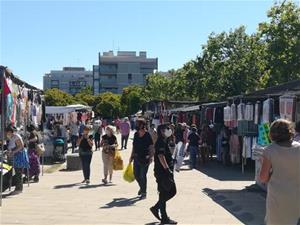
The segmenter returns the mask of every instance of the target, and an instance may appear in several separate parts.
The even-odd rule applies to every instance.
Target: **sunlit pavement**
[[[114,172],[113,184],[105,186],[101,184],[102,174],[102,164],[100,152],[96,151],[93,156],[91,178],[91,184],[87,186],[79,183],[83,180],[81,171],[70,172],[66,171],[59,171],[44,175],[38,184],[31,184],[30,187],[24,186],[24,192],[17,196],[6,196],[2,204],[0,220],[1,224],[115,224],[159,224],[148,210],[157,200],[156,184],[153,175],[153,164],[149,170],[148,177],[148,195],[146,200],[138,200],[137,195],[138,188],[135,182],[130,184],[123,181],[121,171]],[[263,224],[265,209],[265,200],[262,193],[248,191],[243,188],[253,184],[253,174],[242,174],[240,170],[231,168],[225,168],[217,163],[213,162],[204,166],[200,166],[199,170],[188,170],[185,165],[182,172],[176,174],[178,193],[176,197],[168,202],[167,209],[170,217],[182,224]],[[129,156],[130,150],[125,150],[121,153],[126,165]],[[131,150],[132,139],[128,145]]]

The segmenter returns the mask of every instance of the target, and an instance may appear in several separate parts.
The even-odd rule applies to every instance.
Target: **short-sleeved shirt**
[[[150,151],[149,147],[154,144],[153,143],[151,135],[147,132],[141,137],[140,137],[138,132],[137,131],[134,135],[133,146],[134,151],[133,153],[134,159],[143,164],[145,164],[149,163],[149,158],[146,157],[150,155]]]
[[[80,151],[80,153],[87,153],[91,154],[92,153],[91,149],[92,151],[92,147],[89,145],[88,140],[87,138],[83,138],[80,143],[79,147]]]
[[[167,140],[165,140],[161,138],[159,138],[156,143],[155,146],[155,152],[154,163],[155,161],[154,170],[155,176],[158,176],[164,173],[165,170],[160,161],[158,156],[160,155],[164,155],[165,158],[168,165],[171,170],[173,170],[174,164],[173,166],[173,161],[172,154],[169,147]]]
[[[299,177],[300,169],[300,144],[296,142],[292,142],[292,146],[288,147],[281,146],[275,143],[273,143],[266,148],[264,152],[264,156],[271,162],[272,169],[272,173],[270,179],[268,183],[268,191],[266,213],[266,220],[267,224],[296,224],[300,216],[300,206],[299,202],[300,192],[300,175]]]
[[[199,143],[200,138],[198,134],[194,132],[193,132],[188,136],[189,144],[191,146],[196,147],[200,144]]]

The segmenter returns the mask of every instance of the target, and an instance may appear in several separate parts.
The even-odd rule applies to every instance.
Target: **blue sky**
[[[185,62],[196,57],[201,51],[201,45],[205,44],[208,36],[212,32],[228,31],[241,25],[246,25],[248,34],[256,31],[258,23],[267,20],[266,12],[275,2],[271,0],[249,1],[242,0],[224,1],[108,1],[20,1],[2,0],[1,3],[0,64],[8,66],[16,74],[28,82],[42,88],[42,76],[51,70],[60,69],[65,66],[83,66],[91,70],[93,64],[97,64],[98,52],[112,50],[124,50],[147,51],[149,57],[159,57],[159,70],[164,71],[174,68],[180,68]]]

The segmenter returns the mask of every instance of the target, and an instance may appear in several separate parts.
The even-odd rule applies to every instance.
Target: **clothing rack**
[[[1,111],[2,109],[1,116],[1,141],[2,139],[1,146],[1,152],[0,154],[1,158],[1,162],[0,183],[0,206],[2,207],[3,180],[4,176],[3,175],[4,155],[4,147],[5,133],[5,129],[6,119],[5,121],[6,116],[5,99],[4,86],[6,79],[6,78],[10,78],[12,82],[20,86],[22,86],[28,89],[29,89],[35,93],[43,94],[43,91],[35,87],[20,79],[10,71],[7,67],[0,65],[0,72],[1,92]],[[24,127],[24,131],[25,133],[27,128],[25,125]],[[29,181],[28,184],[29,186]]]

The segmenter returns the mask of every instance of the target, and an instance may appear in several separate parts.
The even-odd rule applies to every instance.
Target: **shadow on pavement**
[[[160,225],[162,223],[158,222],[154,222],[150,223],[146,223],[145,225]]]
[[[141,200],[139,197],[135,197],[133,198],[118,198],[112,199],[114,200],[109,203],[108,203],[104,206],[100,207],[100,209],[107,209],[115,207],[125,207],[132,206],[137,202]]]
[[[58,185],[54,186],[54,189],[58,189],[69,188],[71,188],[82,184],[80,183],[72,183],[74,184],[70,184]]]
[[[208,176],[221,181],[253,181],[255,178],[255,166],[249,163],[245,169],[244,173],[242,173],[242,170],[241,165],[225,166],[221,163],[214,160],[210,161],[205,164],[198,165],[198,166],[197,170],[207,175]]]
[[[104,187],[117,186],[114,184],[96,184],[94,185],[87,185],[79,187],[79,189],[88,189],[100,187]]]
[[[264,199],[265,193],[261,190],[260,192],[258,188],[251,186],[242,190],[214,190],[207,188],[203,189],[203,192],[218,204],[233,215],[238,219],[244,224],[249,225],[264,225],[265,209],[265,197]]]

